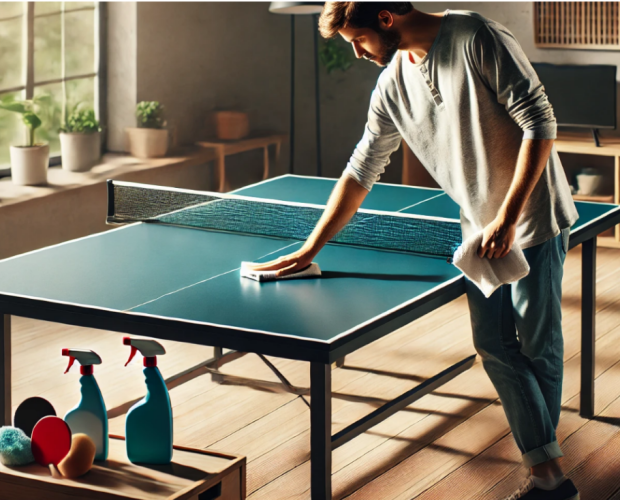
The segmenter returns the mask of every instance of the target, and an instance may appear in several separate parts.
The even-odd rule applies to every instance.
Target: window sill
[[[48,184],[40,186],[20,186],[13,184],[10,177],[0,178],[0,208],[11,204],[23,202],[42,197],[46,197],[69,190],[76,189],[100,183],[105,183],[107,179],[129,180],[142,173],[146,179],[149,173],[155,173],[160,170],[172,167],[179,168],[202,165],[215,159],[215,154],[204,148],[194,148],[186,150],[177,150],[175,155],[156,159],[141,159],[122,154],[108,153],[103,156],[100,163],[87,172],[71,172],[63,170],[60,165],[48,168]],[[204,189],[204,185],[199,188]]]
[[[61,167],[51,167],[48,172],[48,184],[43,186],[16,186],[9,177],[0,180],[0,259],[114,228],[104,223],[107,211],[107,194],[106,179],[113,179],[190,189],[207,190],[211,188],[211,169],[207,164],[215,159],[213,152],[205,147],[173,151],[171,156],[159,159],[139,159],[119,154],[105,154],[100,163],[89,172],[81,173],[64,171]]]

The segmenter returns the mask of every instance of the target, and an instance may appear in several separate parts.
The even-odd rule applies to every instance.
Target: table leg
[[[217,148],[217,161],[218,177],[219,183],[218,192],[224,192],[225,188],[225,156],[223,148]]]
[[[269,153],[268,146],[264,146],[264,160],[263,180],[267,179],[269,175]]]
[[[332,496],[331,479],[332,463],[331,428],[331,365],[313,361],[310,368],[311,421],[311,500],[331,500]]]
[[[0,426],[12,424],[11,414],[12,410],[11,395],[11,316],[0,311],[0,361],[1,365],[0,370]]]
[[[581,381],[580,404],[580,415],[585,418],[590,418],[594,416],[594,380],[595,358],[595,323],[596,301],[596,237],[582,243],[582,311],[581,324],[582,330],[581,353]]]

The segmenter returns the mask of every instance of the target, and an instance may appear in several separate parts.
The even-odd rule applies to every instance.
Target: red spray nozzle
[[[163,346],[154,340],[146,339],[137,339],[129,337],[123,337],[123,344],[126,345],[131,346],[131,351],[129,359],[125,365],[126,366],[129,364],[139,350],[144,357],[143,363],[145,367],[153,367],[157,366],[157,355],[165,354],[165,350]]]
[[[73,349],[63,348],[60,355],[69,357],[69,362],[65,372],[66,375],[77,359],[81,366],[80,370],[82,375],[92,375],[93,371],[93,367],[92,365],[101,363],[101,358],[93,351],[81,349]]]

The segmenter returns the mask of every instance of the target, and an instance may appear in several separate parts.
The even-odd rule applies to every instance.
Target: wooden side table
[[[78,499],[117,500],[244,500],[246,496],[246,457],[174,446],[172,463],[168,465],[138,465],[130,463],[126,458],[124,438],[110,435],[110,449],[108,461],[96,462],[87,474],[77,479],[52,478],[49,469],[35,463],[22,467],[8,467],[0,464],[0,500],[18,499],[23,500],[74,500]]]
[[[214,139],[202,141],[198,141],[197,145],[207,148],[213,148],[217,154],[216,162],[219,182],[218,191],[222,192],[226,189],[225,170],[225,157],[231,155],[261,148],[263,149],[263,180],[268,178],[269,172],[269,146],[275,144],[276,164],[279,160],[282,142],[286,140],[287,136],[283,134],[276,134],[272,135],[257,137],[252,137],[235,141]]]

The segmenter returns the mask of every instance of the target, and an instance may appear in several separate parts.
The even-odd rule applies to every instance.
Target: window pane
[[[45,81],[61,77],[61,15],[57,14],[34,19],[35,49],[35,65],[35,82]]]
[[[83,79],[71,80],[66,82],[67,96],[67,102],[69,110],[73,109],[76,105],[81,104],[96,110],[94,101],[96,78],[87,78]]]
[[[24,13],[24,2],[0,2],[0,19],[3,19],[19,15]]]
[[[65,59],[66,61],[66,75],[69,76],[92,73],[95,72],[94,63],[94,10],[88,10],[84,11],[65,13],[66,41]]]
[[[19,86],[25,84],[22,80],[22,30],[23,22],[22,18],[19,18],[10,20],[0,21],[0,89],[5,89]]]
[[[25,127],[21,119],[21,115],[11,112],[0,110],[0,166],[7,165],[10,163],[9,150],[9,145],[23,145],[25,142]],[[0,99],[12,95],[15,99],[19,99],[23,98],[22,92],[8,93],[0,94]]]
[[[39,111],[38,116],[42,119],[42,124],[36,133],[36,142],[48,142],[50,146],[50,156],[56,156],[60,154],[60,148],[58,132],[61,125],[62,95],[62,84],[56,83],[35,87],[34,91],[35,97],[47,93],[50,97],[49,105],[43,107]]]
[[[60,12],[61,8],[61,2],[35,2],[35,16],[38,15],[53,12]]]
[[[88,7],[94,7],[95,3],[96,2],[76,2],[70,1],[72,2],[66,2],[65,6],[65,10],[71,10]]]

